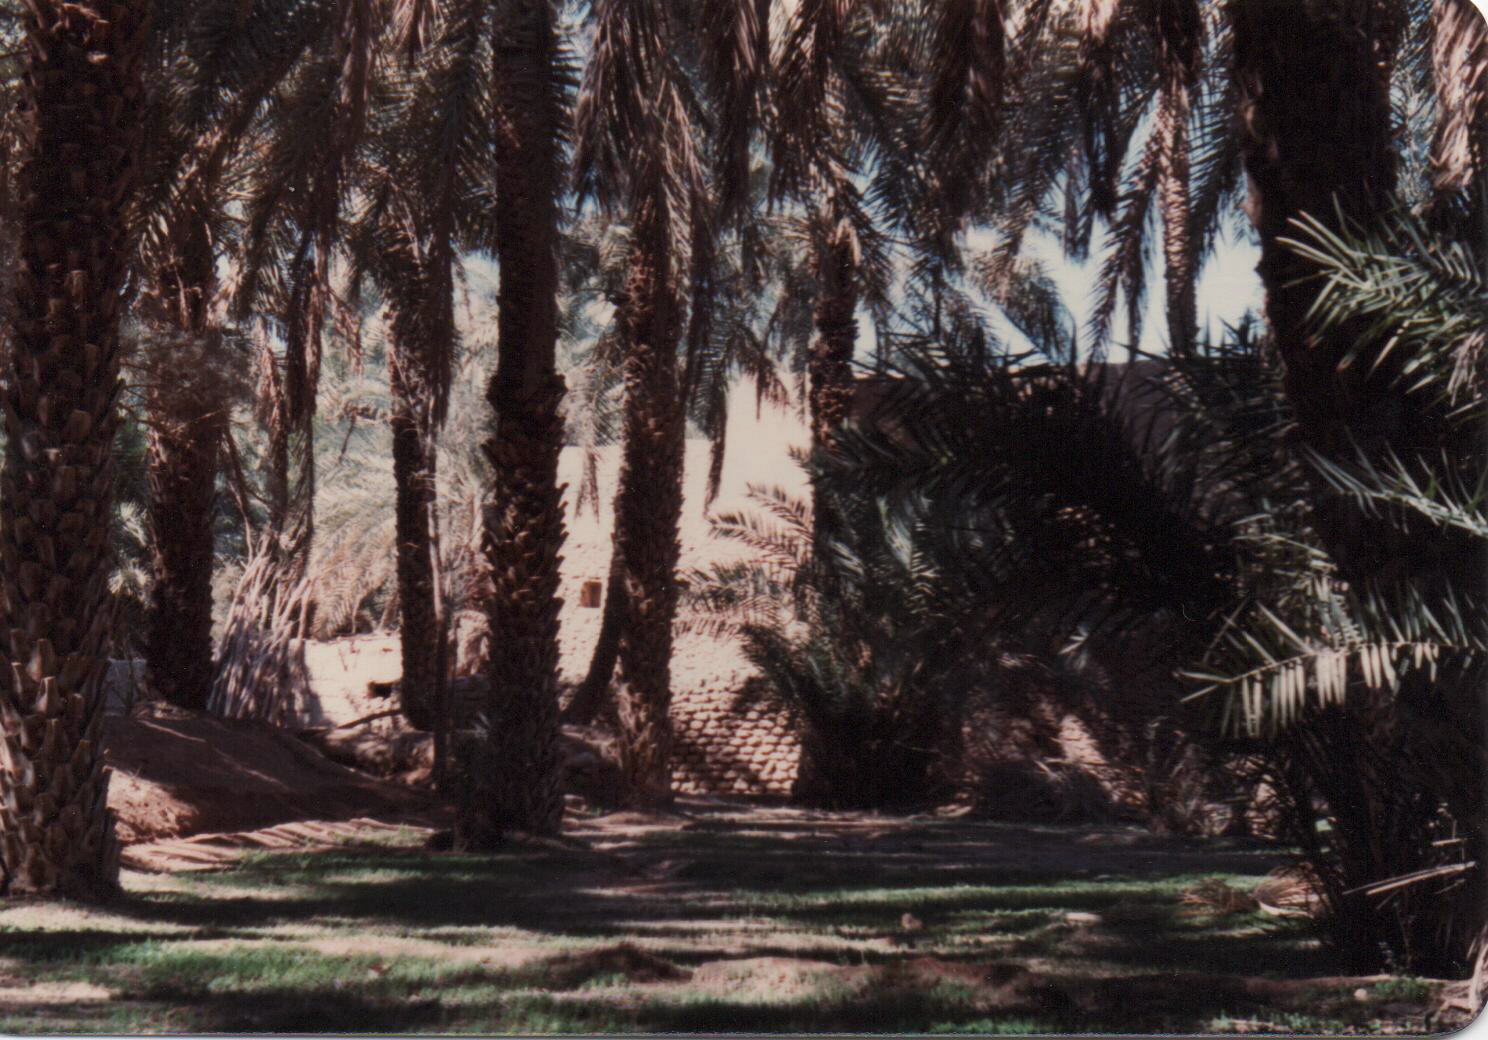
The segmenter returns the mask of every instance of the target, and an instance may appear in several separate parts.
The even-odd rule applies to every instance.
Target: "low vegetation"
[[[841,1031],[968,1032],[1418,1031],[1428,1024],[1438,984],[1416,979],[1329,979],[1329,958],[1304,921],[1184,898],[1192,891],[1249,891],[1286,857],[1252,843],[1158,839],[1137,828],[1024,827],[933,816],[902,819],[870,815],[689,804],[682,815],[572,818],[569,841],[523,843],[488,857],[428,852],[423,828],[371,834],[330,850],[251,854],[220,873],[126,874],[124,898],[102,910],[39,901],[0,909],[0,1030],[7,1032],[691,1032]]]

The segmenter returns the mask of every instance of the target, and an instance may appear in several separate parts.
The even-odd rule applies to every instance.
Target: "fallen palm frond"
[[[1316,877],[1306,866],[1298,865],[1273,871],[1270,876],[1253,890],[1251,895],[1262,913],[1275,917],[1307,917],[1315,915],[1322,907],[1322,897]]]
[[[1223,916],[1250,912],[1260,908],[1260,902],[1255,895],[1236,888],[1219,879],[1209,879],[1182,891],[1180,901],[1188,912],[1202,915]]]

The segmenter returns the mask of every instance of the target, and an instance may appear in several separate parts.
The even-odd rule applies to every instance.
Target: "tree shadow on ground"
[[[113,923],[28,932],[0,930],[0,957],[26,977],[100,979],[134,1010],[124,1026],[157,1025],[168,1008],[181,1029],[223,1031],[908,1031],[1002,1022],[1060,1029],[1204,1027],[1211,1018],[1262,1003],[1238,983],[1159,986],[1176,972],[1311,975],[1327,971],[1326,956],[1291,927],[1214,928],[1179,915],[1178,893],[1193,878],[1236,873],[1258,876],[1285,860],[1274,849],[1168,841],[1107,827],[1110,844],[1091,844],[1092,831],[730,807],[692,806],[690,816],[650,819],[631,814],[575,822],[566,842],[513,841],[508,850],[478,857],[408,848],[360,847],[251,857],[224,873],[131,890],[107,911]],[[765,974],[752,997],[718,983],[720,964]],[[1014,962],[1020,983],[990,982]],[[780,964],[788,967],[788,986],[766,984]],[[79,1010],[80,1022],[113,1023],[105,1014]],[[1095,926],[1072,925],[1070,915],[1095,916]],[[1139,1010],[1121,1009],[1125,985]],[[698,972],[713,973],[705,986],[688,981]]]

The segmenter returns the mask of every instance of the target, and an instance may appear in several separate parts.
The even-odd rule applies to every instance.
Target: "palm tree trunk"
[[[411,725],[426,732],[434,729],[439,678],[436,667],[439,630],[435,600],[430,520],[436,488],[437,464],[426,401],[421,400],[402,371],[404,366],[395,363],[391,367],[391,387],[394,404],[391,420],[395,491],[396,563],[400,617],[401,677],[399,706]]]
[[[819,292],[815,318],[818,334],[808,357],[808,407],[811,426],[813,454],[818,456],[831,447],[834,435],[848,419],[852,405],[855,378],[852,369],[857,337],[856,309],[858,301],[857,269],[851,242],[839,232],[831,238],[816,262]],[[822,507],[816,471],[814,466],[811,476],[814,543],[819,552],[832,535],[833,519]]]
[[[600,629],[587,673],[575,692],[564,713],[564,721],[580,726],[592,724],[605,706],[606,698],[618,659],[622,624],[624,615],[624,571],[618,551],[613,551],[606,585]]]
[[[1388,202],[1397,177],[1389,88],[1395,33],[1383,4],[1335,0],[1330,3],[1297,3],[1292,0],[1240,0],[1231,7],[1236,75],[1240,86],[1244,159],[1251,186],[1250,212],[1261,241],[1260,275],[1266,291],[1266,313],[1286,368],[1285,391],[1297,418],[1301,440],[1327,457],[1340,458],[1351,452],[1350,437],[1372,442],[1393,436],[1398,411],[1380,397],[1387,380],[1366,379],[1368,364],[1340,368],[1356,337],[1346,326],[1324,337],[1307,317],[1320,289],[1315,266],[1281,241],[1296,233],[1290,222],[1305,213],[1337,230],[1342,219],[1370,222]]]
[[[810,475],[812,506],[813,550],[819,556],[825,552],[835,532],[840,532],[841,517],[825,508],[817,466],[850,414],[854,389],[853,363],[857,333],[856,309],[858,300],[857,268],[851,243],[843,233],[818,230],[827,240],[819,249],[815,264],[819,290],[815,319],[818,334],[808,357],[808,404],[814,461]],[[803,741],[802,791],[824,796],[830,801],[843,797],[843,787],[862,787],[852,754],[843,754],[835,733],[824,727]]]
[[[1345,364],[1363,331],[1355,322],[1320,331],[1309,314],[1322,288],[1315,265],[1283,241],[1298,233],[1292,221],[1305,214],[1338,231],[1347,220],[1368,227],[1389,203],[1396,179],[1396,158],[1389,91],[1397,29],[1383,3],[1296,3],[1291,0],[1242,0],[1231,7],[1236,75],[1240,86],[1244,159],[1251,186],[1250,212],[1262,245],[1258,270],[1265,289],[1267,317],[1285,368],[1284,391],[1296,421],[1298,445],[1347,466],[1362,452],[1378,460],[1388,448],[1410,454],[1412,448],[1442,443],[1420,406],[1405,399],[1392,370],[1403,358],[1376,367],[1368,357]],[[1410,556],[1389,521],[1370,517],[1317,480],[1319,534],[1346,578],[1361,579],[1393,573]]]
[[[1193,244],[1190,211],[1190,154],[1189,137],[1190,93],[1186,84],[1176,83],[1164,90],[1160,103],[1159,130],[1166,136],[1159,185],[1163,226],[1163,246],[1165,267],[1166,311],[1170,352],[1176,357],[1192,356],[1198,331],[1196,292],[1197,257]]]
[[[851,243],[839,234],[828,243],[818,261],[819,297],[815,317],[818,335],[808,358],[809,410],[814,448],[824,448],[830,443],[831,435],[845,423],[850,412],[854,386],[853,364],[857,337],[856,307],[858,302],[857,271]]]
[[[1432,64],[1437,101],[1437,123],[1431,152],[1436,184],[1439,192],[1452,192],[1470,188],[1483,181],[1482,164],[1488,156],[1488,22],[1470,0],[1433,0],[1431,19]]]
[[[255,416],[268,435],[262,470],[268,527],[275,537],[281,540],[288,523],[290,475],[289,422],[281,372],[272,347],[265,335],[259,342],[255,359],[257,385],[255,389]]]
[[[158,334],[146,349],[144,363],[150,419],[148,520],[153,581],[145,644],[146,685],[171,705],[198,711],[206,710],[214,678],[212,611],[213,534],[219,452],[228,435],[227,416],[230,376],[224,375],[225,362],[214,349],[222,341],[211,330],[209,309],[215,283],[215,255],[208,232],[203,210],[178,223],[173,244],[178,258],[159,273],[153,292],[141,298],[142,310],[153,311]]]
[[[618,701],[621,766],[630,796],[637,805],[669,804],[671,797],[670,755],[672,745],[670,667],[673,622],[678,598],[675,571],[678,560],[685,431],[676,360],[680,333],[678,306],[670,279],[670,233],[666,201],[658,190],[642,201],[635,216],[623,332],[625,339],[625,380],[624,445],[617,500],[616,543],[625,579],[619,656],[621,673]]]
[[[559,553],[566,536],[557,471],[565,431],[560,407],[566,387],[556,370],[560,164],[562,80],[555,11],[550,0],[529,0],[500,17],[494,31],[497,120],[497,250],[500,262],[498,364],[487,394],[496,419],[495,435],[485,448],[495,473],[495,506],[487,521],[487,551],[493,582],[488,608],[492,653],[486,669],[490,680],[491,782],[485,809],[491,831],[558,832],[563,810],[558,684]]]
[[[268,516],[268,528],[272,535],[270,553],[282,575],[278,582],[288,588],[304,578],[313,537],[315,472],[313,414],[306,414],[297,419],[292,416],[280,366],[270,346],[265,342],[260,349],[256,408],[259,420],[267,430],[268,444],[263,469]]]
[[[165,414],[164,407],[153,417],[149,450],[149,521],[153,577],[145,650],[147,686],[172,705],[198,711],[205,711],[214,678],[212,620],[213,529],[219,449],[227,430],[224,411],[212,404],[200,415]]]
[[[24,100],[33,121],[19,195],[22,201],[15,321],[4,383],[5,459],[0,481],[0,644],[11,667],[0,672],[0,885],[8,895],[31,893],[100,898],[117,890],[118,853],[99,739],[111,630],[109,537],[120,359],[117,339],[128,244],[125,211],[132,191],[142,108],[138,63],[146,37],[148,2],[42,1],[25,6],[28,55]]]

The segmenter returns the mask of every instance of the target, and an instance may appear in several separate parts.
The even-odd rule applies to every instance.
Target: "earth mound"
[[[113,769],[108,802],[116,814],[119,839],[124,845],[210,832],[248,830],[296,820],[339,820],[370,816],[397,817],[427,809],[427,798],[416,791],[376,779],[332,761],[287,733],[260,722],[226,719],[155,704],[140,707],[133,716],[109,716],[104,723],[105,762]]]

